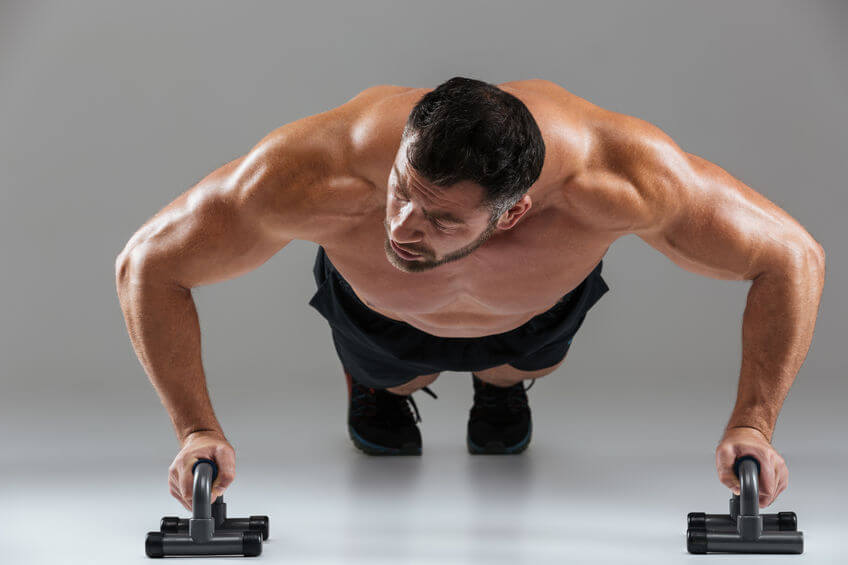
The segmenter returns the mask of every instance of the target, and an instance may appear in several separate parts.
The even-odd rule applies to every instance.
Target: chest
[[[389,261],[384,248],[386,235],[381,216],[361,218],[357,228],[336,241],[323,246],[329,259],[366,305],[390,317],[438,320],[439,324],[467,323],[470,317],[480,318],[524,315],[543,311],[581,283],[602,258],[611,243],[609,239],[569,221],[565,215],[556,209],[548,209],[525,217],[514,228],[496,234],[468,256],[424,272],[408,273],[395,268]]]

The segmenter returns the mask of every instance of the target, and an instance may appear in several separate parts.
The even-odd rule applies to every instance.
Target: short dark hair
[[[492,221],[513,206],[539,177],[544,162],[545,146],[539,127],[527,107],[516,97],[489,83],[470,78],[454,77],[443,83],[423,97],[412,109],[403,132],[403,137],[411,140],[406,152],[406,159],[416,171],[435,185],[446,187],[465,180],[473,181],[487,190],[482,204],[490,210]]]

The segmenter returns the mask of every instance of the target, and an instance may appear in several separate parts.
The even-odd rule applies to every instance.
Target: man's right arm
[[[167,411],[181,444],[194,431],[209,430],[224,434],[211,406],[201,360],[201,341],[199,324],[191,288],[230,279],[259,267],[293,239],[312,239],[322,222],[315,222],[315,207],[327,193],[322,189],[344,177],[346,146],[344,137],[349,130],[350,103],[328,112],[304,118],[273,131],[246,155],[219,168],[156,214],[134,234],[116,260],[116,284],[129,335],[137,355]]]

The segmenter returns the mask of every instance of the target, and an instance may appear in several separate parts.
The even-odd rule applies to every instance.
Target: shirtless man
[[[634,233],[687,270],[715,278],[752,281],[742,323],[743,353],[737,401],[715,453],[719,481],[739,493],[733,464],[738,455],[753,454],[761,463],[760,506],[768,506],[787,485],[787,465],[769,443],[778,413],[810,346],[824,279],[824,251],[814,238],[786,212],[711,162],[682,150],[660,129],[642,120],[602,109],[547,80],[527,80],[496,85],[457,76],[434,89],[381,85],[366,89],[340,107],[281,126],[262,139],[248,154],[220,167],[155,215],[134,234],[116,260],[117,289],[133,347],[171,417],[182,448],[169,468],[171,493],[190,510],[193,462],[202,457],[216,460],[220,468],[212,498],[222,494],[235,477],[235,454],[213,412],[201,363],[199,326],[191,288],[236,277],[258,267],[296,238],[319,244],[313,272],[319,288],[310,302],[326,319],[349,386],[348,430],[356,446],[368,453],[421,453],[421,440],[410,394],[431,384],[443,370],[472,371],[475,394],[466,436],[471,453],[518,453],[528,445],[532,427],[524,383],[556,370],[590,307],[609,289],[600,275],[603,256],[615,239]]]

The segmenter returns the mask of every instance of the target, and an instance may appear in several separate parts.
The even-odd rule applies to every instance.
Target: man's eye
[[[447,231],[452,227],[450,226],[446,226],[435,220],[434,219],[433,223],[438,229]]]

